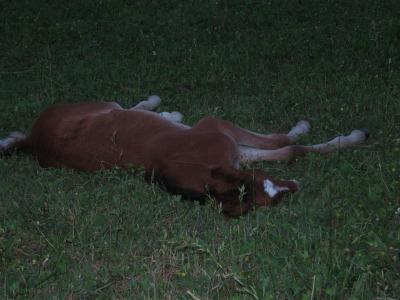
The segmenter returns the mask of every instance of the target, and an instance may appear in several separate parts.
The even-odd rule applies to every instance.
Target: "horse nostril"
[[[302,190],[301,189],[300,183],[297,180],[293,179],[288,181],[290,182],[292,186],[289,187],[292,193]]]

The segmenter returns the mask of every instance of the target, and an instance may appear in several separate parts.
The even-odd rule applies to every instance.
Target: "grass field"
[[[41,168],[33,158],[20,155],[0,157],[0,299],[88,298],[183,299],[399,299],[400,289],[400,1],[347,1],[267,1],[245,0],[187,1],[110,1],[68,1],[21,0],[1,2],[0,18],[0,138],[15,130],[27,131],[41,110],[54,103],[88,101],[116,101],[127,107],[153,93],[163,98],[162,110],[180,110],[190,125],[206,115],[218,116],[258,132],[287,131],[298,119],[308,119],[312,126],[311,135],[302,139],[303,143],[320,142],[360,127],[369,127],[372,136],[366,144],[327,156],[311,155],[292,164],[264,163],[248,168],[259,167],[280,178],[297,178],[304,188],[277,206],[252,212],[241,218],[227,221],[219,214],[211,201],[204,206],[185,201],[145,182],[139,174],[121,170],[92,174]]]

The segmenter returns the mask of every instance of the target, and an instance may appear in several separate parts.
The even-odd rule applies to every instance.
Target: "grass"
[[[0,299],[46,298],[243,299],[398,299],[400,292],[400,215],[395,213],[400,206],[400,141],[399,137],[400,77],[400,22],[398,1],[237,1],[136,1],[132,4],[117,0],[70,2],[21,0],[4,2],[0,15],[0,137],[13,130],[27,131],[41,110],[56,102],[117,101],[127,107],[150,94],[159,94],[163,99],[162,110],[180,110],[191,125],[204,116],[212,115],[230,120],[244,127],[261,132],[285,131],[299,119],[306,118],[312,123],[311,135],[303,139],[304,143],[319,142],[359,127],[368,127],[371,132],[371,141],[361,146],[327,156],[311,155],[293,164],[265,163],[256,165],[281,178],[297,178],[304,189],[278,206],[252,212],[241,218],[225,222],[211,202],[204,206],[184,201],[144,182],[140,174],[122,170],[90,174],[61,170],[40,168],[33,158],[20,155],[0,158]]]

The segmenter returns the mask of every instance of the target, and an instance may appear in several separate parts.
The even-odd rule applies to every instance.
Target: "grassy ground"
[[[164,100],[162,110],[180,110],[190,125],[208,114],[234,121],[244,127],[262,132],[286,130],[299,119],[306,118],[312,123],[312,135],[303,139],[303,143],[319,142],[359,127],[370,127],[371,139],[367,144],[326,157],[312,155],[293,164],[264,163],[258,165],[277,177],[298,179],[302,184],[303,190],[276,207],[259,210],[227,223],[210,203],[204,206],[182,201],[143,181],[140,175],[125,170],[91,174],[40,168],[34,159],[20,155],[0,158],[0,298],[76,298],[264,299],[398,299],[400,292],[400,213],[395,214],[400,205],[400,117],[400,22],[398,1],[242,1],[134,1],[131,5],[118,0],[70,2],[20,0],[3,2],[0,14],[0,137],[15,129],[26,131],[40,111],[53,103],[115,100],[127,107],[150,94],[159,94]]]

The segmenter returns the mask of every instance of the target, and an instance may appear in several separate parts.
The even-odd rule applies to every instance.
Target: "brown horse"
[[[18,149],[36,156],[41,166],[69,168],[86,171],[93,171],[115,167],[144,167],[147,178],[152,178],[162,183],[170,192],[180,194],[187,198],[202,201],[208,196],[214,197],[224,214],[233,217],[244,214],[254,207],[264,206],[277,203],[285,193],[298,191],[298,183],[294,180],[278,180],[270,177],[263,170],[243,171],[238,168],[242,163],[266,160],[289,160],[310,152],[326,153],[357,144],[366,140],[368,133],[364,130],[353,130],[349,136],[340,136],[326,143],[307,146],[292,144],[299,136],[308,132],[310,127],[308,121],[300,121],[286,134],[257,134],[241,128],[229,122],[210,117],[204,118],[192,127],[182,124],[182,115],[177,112],[169,112],[156,113],[151,111],[162,102],[158,96],[152,96],[129,109],[124,109],[116,103],[91,103],[60,105],[53,106],[44,111],[34,123],[30,134],[26,136],[19,132],[14,132],[0,142],[0,153],[7,153],[14,149]]]

